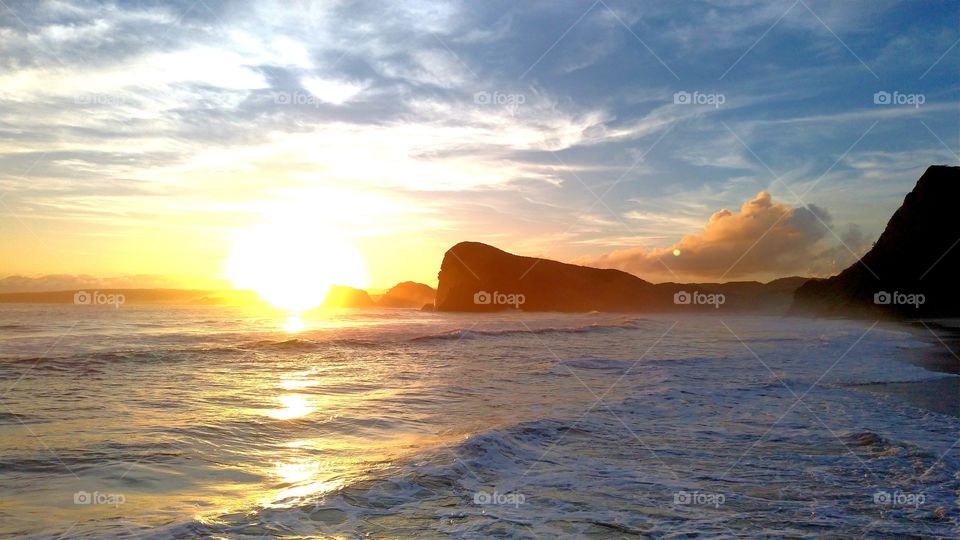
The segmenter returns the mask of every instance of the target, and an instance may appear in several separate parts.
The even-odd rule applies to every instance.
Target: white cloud
[[[317,77],[308,77],[301,80],[301,84],[315,97],[324,102],[336,105],[341,105],[350,101],[359,95],[363,90],[367,88],[368,84],[349,81],[330,79],[325,79]]]

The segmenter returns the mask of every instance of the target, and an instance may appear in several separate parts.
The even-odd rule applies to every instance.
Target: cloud
[[[835,246],[830,214],[824,209],[812,204],[797,208],[773,201],[769,192],[761,191],[752,199],[744,203],[738,212],[725,209],[715,212],[704,226],[702,232],[685,236],[678,242],[668,247],[649,249],[641,247],[615,251],[598,257],[583,257],[574,262],[591,266],[620,269],[653,281],[706,281],[798,275],[821,275],[834,273],[848,265],[855,258],[851,251],[864,249],[868,243],[859,228],[851,227],[842,237],[842,242]]]
[[[0,186],[7,215],[0,216],[0,231],[35,229],[47,245],[73,245],[74,237],[114,239],[152,234],[184,246],[255,222],[261,202],[284,201],[282,194],[322,187],[374,192],[413,210],[390,220],[372,219],[367,229],[420,232],[437,245],[472,237],[565,259],[637,245],[639,238],[661,246],[700,226],[710,210],[746,199],[778,178],[794,190],[829,202],[839,223],[860,223],[872,237],[924,167],[954,159],[942,143],[956,127],[955,102],[956,29],[932,6],[843,3],[746,0],[693,2],[607,0],[592,7],[580,2],[446,2],[433,0],[294,2],[262,0],[135,2],[115,0],[7,0],[0,26]],[[813,218],[801,239],[821,249],[805,268],[826,272],[849,252]],[[660,262],[693,276],[701,267],[669,253],[636,270],[648,278],[675,279]],[[877,107],[871,98],[880,89],[926,92],[924,107]],[[674,92],[723,93],[723,107],[673,104]],[[180,271],[129,256],[111,272]],[[750,245],[727,245],[737,256],[717,259],[702,272],[722,274]],[[823,23],[884,78],[881,85],[825,27]],[[89,257],[70,261],[70,272],[101,272]],[[16,272],[45,273],[54,270],[39,263],[17,267]],[[755,267],[751,251],[727,278]],[[874,28],[897,28],[898,41]],[[800,219],[792,214],[771,235]],[[768,209],[767,226],[781,214]],[[920,86],[918,76],[935,64]],[[593,199],[611,189],[601,205]]]

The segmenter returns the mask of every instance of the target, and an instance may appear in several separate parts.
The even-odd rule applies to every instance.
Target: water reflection
[[[276,463],[273,474],[285,484],[289,483],[290,487],[284,489],[274,495],[275,505],[283,506],[283,501],[293,499],[301,499],[322,494],[336,489],[342,485],[342,480],[320,480],[324,472],[320,462],[305,458],[289,462]]]
[[[267,414],[272,418],[280,420],[286,420],[304,417],[315,410],[304,396],[300,394],[291,394],[279,395],[278,400],[282,408],[269,410]]]
[[[305,329],[305,325],[299,313],[290,313],[282,327],[285,332],[292,333],[297,333],[302,331]]]

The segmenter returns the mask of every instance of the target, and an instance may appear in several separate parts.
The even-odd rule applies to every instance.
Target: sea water
[[[4,305],[0,309],[0,536],[92,538],[277,537],[363,538],[444,537],[456,538],[795,537],[957,537],[960,421],[915,407],[899,399],[857,389],[867,383],[921,381],[947,377],[901,361],[906,349],[931,347],[904,327],[883,323],[714,314],[701,316],[605,314],[449,314],[402,310],[338,311],[306,315],[294,325],[280,316],[224,307]]]

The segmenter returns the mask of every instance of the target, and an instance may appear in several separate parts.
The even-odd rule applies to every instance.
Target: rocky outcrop
[[[436,294],[436,290],[427,285],[410,281],[406,281],[398,284],[390,289],[375,302],[378,307],[395,308],[420,308],[427,304],[433,304]]]
[[[960,316],[960,288],[956,283],[960,272],[960,222],[954,214],[960,197],[960,167],[930,166],[889,221],[884,231],[872,249],[856,263],[830,279],[812,280],[797,289],[791,312],[797,314],[880,317],[885,316],[915,318]]]
[[[758,282],[747,282],[720,284],[653,284],[631,274],[619,270],[591,268],[544,259],[514,255],[485,244],[474,242],[462,242],[448,250],[442,262],[435,309],[442,311],[495,311],[509,309],[532,311],[582,312],[591,311],[636,312],[672,311],[685,312],[696,311],[714,313],[734,311],[756,311],[782,313],[789,307],[794,289],[804,282],[803,278],[789,278],[766,285]]]
[[[437,292],[436,307],[438,311],[494,311],[508,309],[520,309],[530,311],[629,311],[656,303],[661,304],[663,299],[655,299],[653,285],[637,277],[618,270],[604,270],[562,263],[545,259],[517,256],[485,244],[474,242],[461,242],[447,251],[442,261]]]
[[[369,308],[374,306],[374,302],[366,291],[346,286],[332,285],[324,300],[323,307],[346,308]]]

